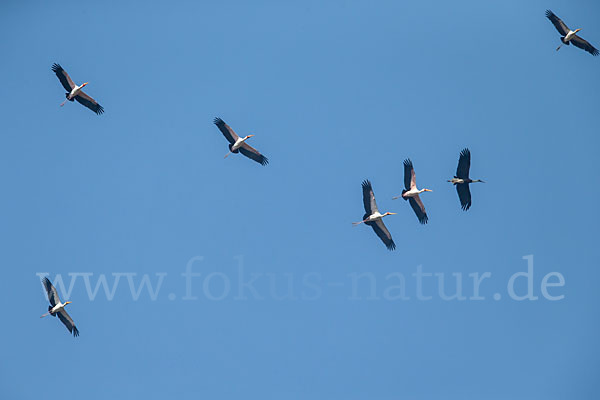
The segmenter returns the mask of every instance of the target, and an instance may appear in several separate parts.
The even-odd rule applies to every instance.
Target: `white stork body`
[[[367,217],[366,219],[356,224],[364,223],[362,222],[374,222],[380,220],[385,216],[387,215],[391,215],[391,213],[382,214],[378,211],[375,212]]]
[[[42,317],[53,314],[55,314],[63,310],[67,304],[71,304],[68,301],[64,303],[60,302],[50,309],[48,313],[44,314]]]
[[[77,96],[83,87],[87,85],[87,82],[83,84],[78,86],[75,86],[71,91],[67,97],[67,100],[71,100],[75,98],[75,96]],[[62,107],[64,105],[66,101],[61,104]]]
[[[576,34],[576,33],[580,31],[582,29],[576,29],[575,31],[569,30],[569,31],[565,37],[564,36],[563,43],[566,43],[572,40]]]
[[[248,135],[244,137],[239,137],[236,141],[232,146],[230,152],[224,157],[226,157],[233,152],[234,152],[240,148],[241,148],[245,141],[255,135]]]
[[[416,197],[420,194],[427,191],[432,191],[428,189],[422,189],[420,190],[415,187],[414,189],[409,190],[405,192],[400,196],[395,197],[392,199],[396,199],[400,197],[407,198],[412,198]]]

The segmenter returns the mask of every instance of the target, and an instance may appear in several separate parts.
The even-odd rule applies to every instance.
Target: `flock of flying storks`
[[[390,233],[385,226],[382,219],[386,216],[396,214],[391,212],[380,213],[377,206],[372,186],[369,180],[365,180],[362,184],[364,209],[365,213],[361,221],[352,224],[356,226],[363,223],[371,227],[389,250],[394,250],[396,246]],[[239,136],[221,118],[215,118],[213,122],[229,142],[229,151],[225,156],[239,153],[263,165],[268,165],[268,159],[257,150],[245,142],[255,135]],[[392,199],[401,198],[408,201],[421,224],[426,224],[428,220],[424,205],[419,196],[420,193],[431,191],[430,189],[417,189],[415,172],[411,159],[405,159],[404,164],[404,188],[401,195]],[[58,64],[53,64],[52,69],[66,91],[66,100],[60,105],[63,106],[68,101],[76,101],[99,115],[103,113],[104,109],[98,102],[82,91],[88,82],[79,85],[75,84],[63,68]],[[471,155],[469,149],[465,148],[461,151],[456,174],[449,182],[455,185],[462,209],[466,211],[471,207],[471,196],[469,184],[484,181],[470,179],[469,174]],[[74,336],[78,336],[79,332],[72,319],[64,309],[71,301],[61,302],[56,289],[48,279],[44,278],[42,282],[47,294],[50,305],[47,313],[41,316],[57,316]],[[582,29],[570,30],[563,21],[548,9],[545,14],[561,35],[561,43],[556,50],[571,43],[595,56],[599,56],[599,51],[588,42],[576,34]]]

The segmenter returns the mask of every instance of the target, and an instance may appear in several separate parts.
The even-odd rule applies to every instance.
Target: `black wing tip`
[[[104,108],[102,106],[98,105],[95,110],[92,110],[98,115],[100,115],[104,113]]]
[[[412,168],[413,167],[412,160],[411,162],[410,158],[408,158],[404,160],[403,163],[405,167],[410,167]]]
[[[598,56],[600,53],[597,49],[593,48],[594,49],[589,52],[594,56]]]
[[[460,156],[465,155],[470,155],[470,152],[469,148],[466,147],[462,149],[460,153],[462,155]]]
[[[465,205],[461,205],[461,209],[464,211],[468,211],[470,209],[471,205],[472,204],[463,204]]]
[[[224,124],[224,122],[220,117],[216,117],[213,119],[213,123],[218,126],[218,125],[223,124]]]
[[[79,331],[74,325],[73,327],[73,332],[72,332],[74,337],[78,337],[79,335]]]
[[[559,19],[551,10],[547,9],[545,13],[545,15],[548,19],[552,21],[556,19],[557,20]]]
[[[51,291],[53,286],[50,280],[46,277],[45,276],[42,280],[42,282],[47,292],[49,292]]]
[[[396,249],[396,245],[392,239],[390,242],[386,244],[387,249],[390,251],[392,251]]]
[[[419,218],[419,222],[424,225],[428,223],[428,217],[426,214],[423,218]]]
[[[260,161],[259,159],[259,163],[263,166],[265,166],[269,164],[269,161],[267,157],[263,156],[262,157]]]
[[[59,72],[63,71],[63,68],[59,65],[61,64],[55,63],[53,63],[52,67],[52,71],[56,73]]]
[[[370,181],[368,179],[364,179],[366,180],[363,180],[362,184],[361,184],[363,189],[367,189],[370,190],[372,189],[372,185]]]

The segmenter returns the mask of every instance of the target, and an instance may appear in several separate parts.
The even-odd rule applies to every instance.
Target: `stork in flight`
[[[245,156],[259,163],[264,166],[268,164],[268,159],[257,150],[246,143],[247,140],[256,135],[248,135],[242,138],[237,135],[230,126],[225,123],[222,119],[217,117],[213,121],[214,123],[229,142],[229,151],[225,156],[226,159],[231,153],[241,153]]]
[[[64,88],[68,92],[65,94],[66,100],[61,103],[62,107],[68,101],[76,101],[93,111],[100,116],[104,111],[103,107],[92,98],[82,91],[82,88],[86,86],[89,82],[86,82],[78,86],[72,80],[64,69],[58,64],[54,63],[52,66],[52,70],[56,75]]]
[[[404,182],[405,188],[400,196],[393,197],[393,199],[403,198],[409,202],[418,219],[421,224],[426,224],[428,221],[428,217],[424,205],[419,196],[420,193],[433,191],[429,189],[418,189],[416,183],[416,177],[413,165],[410,159],[406,159],[403,164],[404,166]]]
[[[550,10],[546,10],[546,17],[550,20],[557,30],[561,35],[561,45],[558,46],[556,50],[558,51],[563,44],[568,45],[571,43],[575,46],[588,52],[594,56],[599,56],[599,51],[595,48],[588,42],[582,38],[577,35],[577,32],[581,31],[581,29],[577,29],[573,31],[569,29],[565,23]]]
[[[363,220],[358,222],[354,222],[353,225],[356,226],[362,223],[371,227],[377,235],[383,242],[386,246],[388,250],[394,250],[396,246],[389,231],[387,229],[382,220],[386,215],[393,215],[397,213],[388,212],[381,214],[378,210],[373,191],[372,186],[369,180],[362,181],[363,201],[365,212],[363,216]]]
[[[40,318],[50,315],[55,317],[57,316],[66,327],[69,331],[75,337],[79,336],[79,332],[74,323],[72,319],[66,311],[64,307],[72,302],[68,301],[64,303],[61,302],[59,297],[57,291],[48,278],[44,277],[42,282],[47,293],[48,298],[50,305],[48,308],[48,313],[42,315]]]
[[[471,207],[471,196],[469,184],[478,182],[485,183],[484,181],[477,179],[473,180],[469,178],[470,163],[471,159],[470,149],[466,148],[461,151],[455,177],[448,181],[455,185],[458,194],[462,209],[466,211]]]

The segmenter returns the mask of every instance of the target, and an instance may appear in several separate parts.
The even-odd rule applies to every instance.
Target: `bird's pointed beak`
[[[249,138],[256,136],[254,134],[250,134],[249,136],[248,134],[248,138]]]
[[[66,300],[65,305],[73,303],[71,301],[67,301]]]
[[[86,82],[82,84],[82,87],[86,86],[86,85],[90,83],[88,82]]]
[[[424,191],[428,192],[432,192],[432,190],[430,189],[424,189]]]
[[[387,214],[391,215],[395,215],[398,213],[390,212]]]

